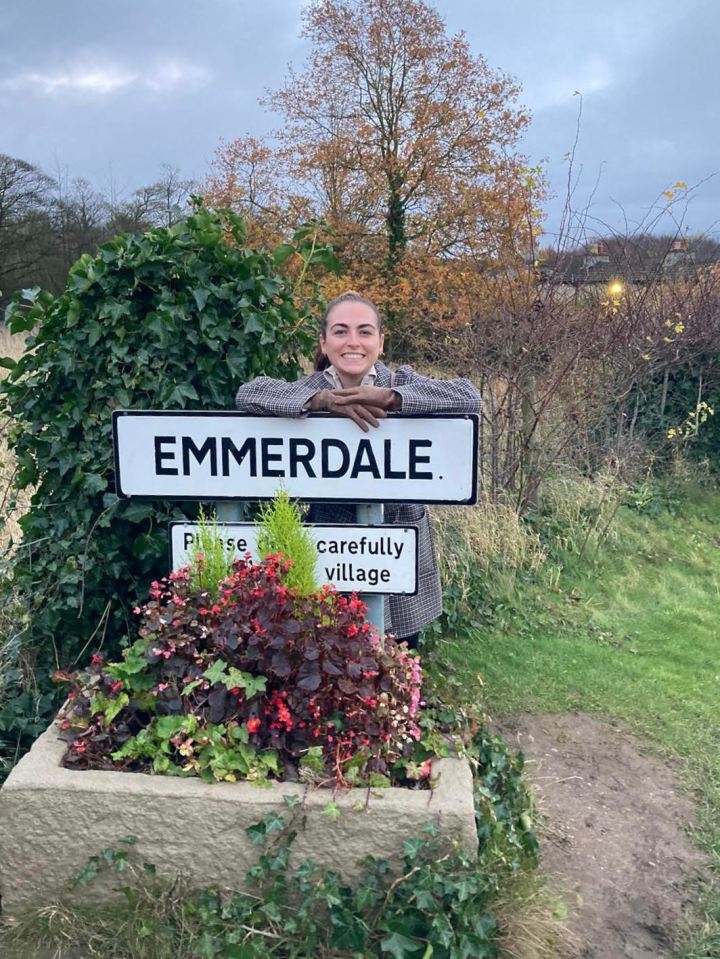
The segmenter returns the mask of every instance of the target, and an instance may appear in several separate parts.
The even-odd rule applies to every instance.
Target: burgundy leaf
[[[306,661],[301,664],[297,674],[297,686],[304,690],[313,691],[317,690],[320,686],[321,680],[319,665],[316,661]]]
[[[285,678],[289,676],[291,672],[291,665],[287,656],[281,652],[277,652],[272,658],[271,662],[274,673],[280,678]]]

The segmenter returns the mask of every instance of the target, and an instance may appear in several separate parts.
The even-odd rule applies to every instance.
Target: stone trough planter
[[[49,903],[63,892],[67,880],[105,847],[117,848],[121,837],[135,835],[140,859],[156,864],[159,874],[172,878],[183,872],[194,885],[241,890],[246,870],[257,858],[260,850],[246,837],[245,828],[264,819],[272,811],[288,816],[284,795],[296,795],[304,801],[302,824],[292,848],[292,861],[296,864],[307,858],[338,871],[349,881],[359,875],[361,859],[370,854],[400,863],[403,840],[418,835],[426,822],[433,821],[443,835],[455,841],[470,855],[477,849],[470,768],[466,760],[439,759],[432,768],[438,785],[431,791],[390,788],[369,792],[362,788],[340,791],[334,798],[341,815],[332,819],[324,810],[333,793],[292,783],[274,783],[267,789],[244,783],[205,784],[199,780],[134,773],[67,770],[60,765],[65,746],[52,727],[44,733],[13,771],[0,792],[0,889],[4,916]]]

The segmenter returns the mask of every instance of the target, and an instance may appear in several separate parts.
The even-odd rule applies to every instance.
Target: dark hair
[[[369,299],[354,291],[351,290],[346,292],[329,302],[322,318],[319,331],[321,335],[326,336],[327,334],[328,318],[332,310],[338,305],[345,302],[361,303],[369,307],[375,315],[377,322],[378,333],[382,334],[382,317],[375,303]],[[326,369],[330,364],[327,356],[323,353],[319,345],[315,355],[314,366],[315,371],[320,371]]]

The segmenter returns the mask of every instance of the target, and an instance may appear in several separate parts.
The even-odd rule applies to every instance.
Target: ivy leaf
[[[331,909],[330,916],[333,928],[332,935],[332,943],[336,948],[357,953],[362,952],[366,943],[367,927],[361,918],[355,915],[347,909]]]
[[[244,325],[244,333],[255,333],[263,331],[263,323],[257,315],[249,316]]]
[[[254,845],[261,845],[265,843],[266,839],[266,826],[264,822],[260,822],[252,825],[245,829],[246,834]]]
[[[419,952],[425,948],[425,944],[408,938],[400,933],[394,932],[391,936],[384,938],[381,942],[381,949],[394,957],[394,959],[407,959],[407,957],[416,956]]]
[[[203,310],[207,302],[210,292],[208,289],[200,287],[201,288],[194,288],[192,292],[199,311]]]
[[[266,834],[269,835],[275,832],[281,832],[285,827],[285,821],[276,812],[270,812],[265,820],[266,828]]]
[[[227,662],[218,659],[214,661],[210,667],[203,673],[204,677],[212,684],[222,683],[224,684],[227,677],[227,670],[228,666]]]

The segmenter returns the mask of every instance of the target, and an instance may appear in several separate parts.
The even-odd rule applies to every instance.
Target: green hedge
[[[70,270],[66,291],[57,298],[36,289],[16,294],[6,315],[12,332],[35,331],[20,362],[0,361],[11,371],[0,389],[0,410],[13,420],[10,442],[18,462],[17,488],[35,487],[30,508],[20,521],[24,539],[12,575],[28,620],[22,644],[36,655],[39,674],[69,664],[91,646],[115,651],[129,628],[130,612],[151,581],[166,572],[168,521],[196,513],[194,504],[169,504],[117,500],[114,483],[111,418],[113,409],[230,409],[237,385],[259,374],[292,379],[298,375],[301,356],[309,356],[316,338],[308,316],[321,306],[313,283],[300,304],[278,267],[296,252],[307,265],[334,266],[331,249],[316,246],[312,229],[305,229],[273,253],[247,248],[244,223],[229,212],[211,213],[199,203],[186,221],[141,235],[120,235],[101,247],[95,257],[84,255]],[[0,737],[16,721],[0,709]]]

